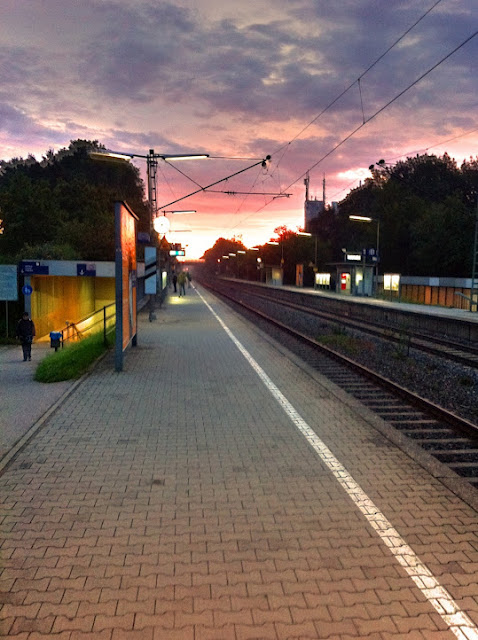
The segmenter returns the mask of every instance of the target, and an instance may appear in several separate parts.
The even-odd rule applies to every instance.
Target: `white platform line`
[[[390,522],[367,495],[325,444],[300,415],[224,322],[200,293],[196,290],[199,296],[274,397],[323,462],[327,466],[344,490],[361,512],[378,535],[426,598],[435,609],[457,638],[461,640],[478,640],[478,629],[471,619],[460,608],[451,596],[409,546]]]

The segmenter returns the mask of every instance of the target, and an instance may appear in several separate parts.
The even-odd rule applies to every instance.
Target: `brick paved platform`
[[[138,348],[127,351],[123,373],[115,373],[111,354],[72,393],[0,477],[2,517],[1,629],[4,637],[29,640],[132,639],[229,640],[317,638],[478,639],[478,513],[438,479],[373,427],[373,421],[338,389],[304,367],[200,288],[180,300],[172,297],[153,324],[140,315]],[[233,334],[228,334],[206,301]]]

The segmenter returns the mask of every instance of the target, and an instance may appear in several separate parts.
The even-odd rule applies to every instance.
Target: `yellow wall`
[[[35,324],[37,337],[48,335],[50,331],[64,329],[67,322],[76,322],[115,300],[115,278],[76,277],[58,276],[32,276],[31,283],[33,290],[31,298],[31,316]]]

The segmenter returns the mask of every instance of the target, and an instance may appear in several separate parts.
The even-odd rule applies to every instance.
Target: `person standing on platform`
[[[179,297],[184,296],[186,295],[185,286],[187,278],[187,277],[184,271],[181,271],[178,276],[179,292]]]
[[[36,335],[34,323],[30,318],[28,313],[24,312],[17,325],[17,329],[16,333],[21,342],[23,353],[23,361],[31,360],[31,348],[34,336]]]
[[[173,271],[172,277],[172,281],[174,289],[174,292],[177,292],[177,282],[178,278],[176,273],[174,272]]]
[[[192,278],[189,269],[186,270],[186,275],[188,283],[188,290],[191,286],[191,282]]]

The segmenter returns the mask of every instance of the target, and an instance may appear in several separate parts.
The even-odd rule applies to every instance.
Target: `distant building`
[[[316,198],[311,199],[309,195],[309,174],[307,173],[304,183],[306,190],[304,208],[304,230],[309,233],[317,233],[318,224],[321,214],[325,213],[326,203],[326,189],[325,174],[323,180],[323,197],[321,201]],[[335,213],[338,213],[338,202],[332,202],[330,206],[331,210]]]
[[[306,190],[304,208],[304,228],[306,232],[312,232],[320,216],[325,211],[325,176],[324,179],[324,195],[322,200],[311,199],[309,195],[309,174],[307,173],[304,183]]]
[[[320,215],[324,212],[324,202],[321,200],[305,200],[305,231],[310,233],[310,229],[318,219]]]

